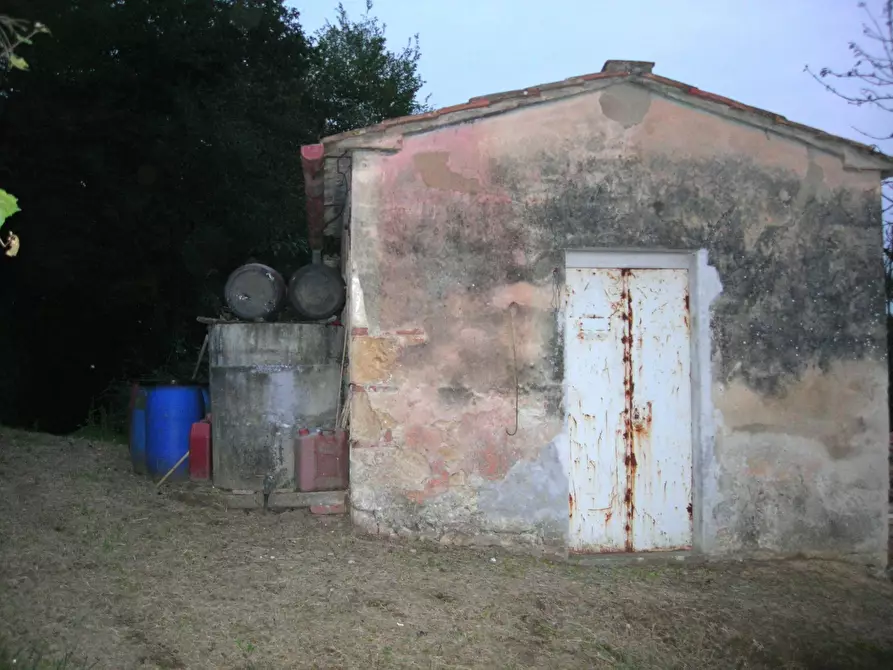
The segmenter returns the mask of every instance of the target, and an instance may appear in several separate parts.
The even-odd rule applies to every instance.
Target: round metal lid
[[[338,313],[344,307],[346,294],[344,281],[339,271],[333,268],[320,264],[313,264],[301,268],[293,274],[288,287],[289,297],[292,305],[300,317],[310,320],[321,320],[326,319]]]
[[[280,274],[271,267],[258,263],[252,263],[237,268],[228,278],[224,293],[226,304],[238,318],[252,320],[269,318],[279,310],[285,297],[285,283]]]

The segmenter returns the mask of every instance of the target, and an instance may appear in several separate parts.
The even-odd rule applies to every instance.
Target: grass
[[[447,548],[422,543],[390,542],[355,535],[345,519],[294,513],[231,512],[186,502],[185,492],[166,488],[161,496],[150,482],[131,474],[125,448],[113,444],[0,430],[0,641],[0,668],[255,668],[719,668],[771,668],[810,669],[893,667],[893,586],[852,567],[823,562],[806,562],[582,567],[487,551]],[[11,651],[40,649],[31,655]]]
[[[86,421],[73,435],[74,438],[116,444],[127,444],[128,436],[120,416],[111,414],[104,406],[91,405]]]

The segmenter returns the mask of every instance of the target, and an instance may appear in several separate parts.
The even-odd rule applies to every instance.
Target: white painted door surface
[[[691,472],[692,454],[688,270],[637,270],[567,269],[565,346],[568,426],[570,441],[570,541],[572,550],[584,552],[619,552],[681,549],[691,547]]]

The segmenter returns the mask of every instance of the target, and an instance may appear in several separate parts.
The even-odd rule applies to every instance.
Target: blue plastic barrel
[[[155,479],[160,479],[188,452],[190,431],[193,424],[203,418],[203,406],[202,389],[198,386],[158,386],[147,389],[146,412],[147,436],[146,441],[146,461],[148,473]],[[188,480],[188,457],[170,477],[169,480]]]
[[[135,474],[146,474],[146,404],[147,396],[145,388],[134,385],[129,430],[129,444],[132,464]]]

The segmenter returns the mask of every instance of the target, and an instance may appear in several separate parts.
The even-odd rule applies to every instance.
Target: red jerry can
[[[189,475],[191,480],[208,480],[211,476],[211,424],[209,415],[203,420],[193,424],[190,431],[189,442]]]
[[[349,450],[347,433],[342,430],[311,433],[303,428],[295,442],[295,458],[297,489],[302,492],[347,490],[349,481]]]

